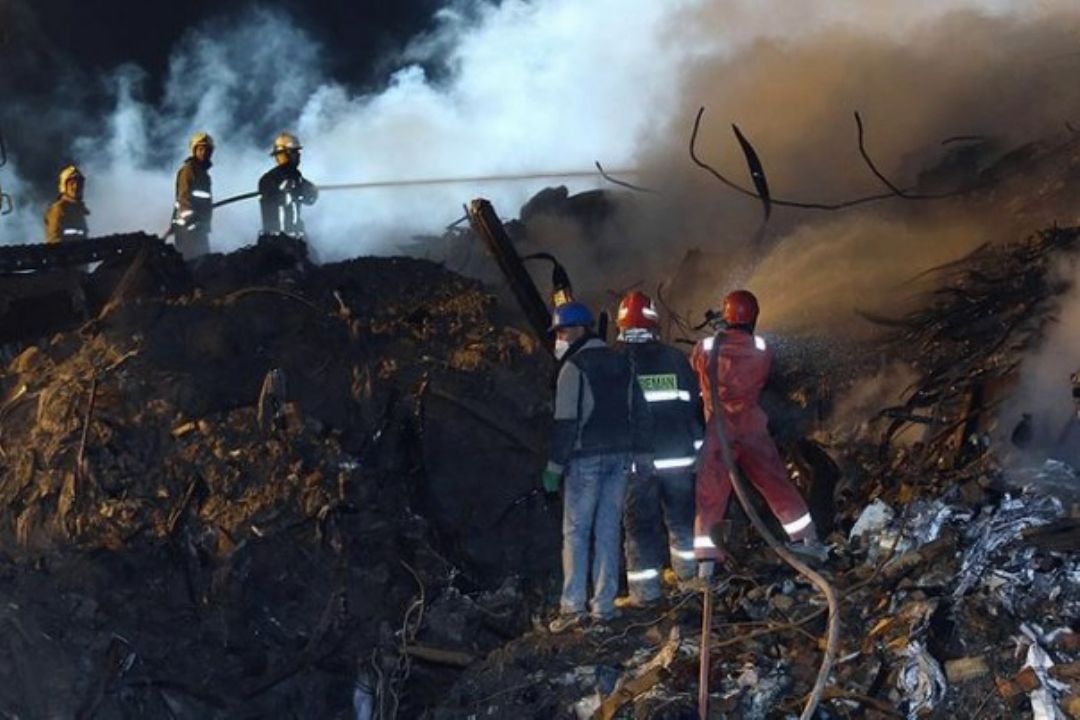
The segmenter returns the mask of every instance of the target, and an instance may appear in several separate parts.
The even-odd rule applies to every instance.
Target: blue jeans
[[[580,613],[585,611],[589,573],[590,545],[593,551],[592,573],[593,597],[589,610],[594,617],[607,618],[614,614],[614,603],[618,590],[620,575],[621,527],[624,502],[631,460],[630,454],[608,454],[572,459],[568,465],[565,484],[562,559],[564,580],[560,608],[563,613]]]

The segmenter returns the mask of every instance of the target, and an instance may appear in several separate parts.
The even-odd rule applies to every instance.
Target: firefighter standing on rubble
[[[264,234],[283,234],[302,239],[305,234],[300,205],[313,205],[319,196],[317,187],[301,175],[299,168],[302,146],[295,134],[283,133],[276,138],[271,155],[278,165],[261,177],[258,185]]]
[[[85,178],[77,166],[68,164],[59,174],[59,194],[56,200],[49,206],[44,217],[46,236],[46,243],[50,244],[76,240],[82,240],[88,238],[88,227],[86,218],[90,213],[83,201]]]
[[[585,615],[591,551],[593,595],[589,610],[595,622],[605,622],[613,618],[620,576],[621,525],[628,478],[632,462],[644,473],[651,469],[649,409],[625,355],[614,352],[592,330],[594,320],[588,308],[579,302],[569,302],[556,307],[551,328],[556,334],[556,355],[562,362],[557,381],[550,460],[541,480],[545,491],[555,493],[565,474],[562,563],[564,575],[559,614],[548,627],[553,632],[561,632],[580,623]]]
[[[691,361],[701,383],[707,424],[705,441],[697,472],[694,550],[703,577],[711,577],[715,561],[723,556],[716,543],[725,539],[727,525],[724,520],[733,490],[729,472],[736,469],[726,467],[715,423],[720,422],[734,462],[741,468],[776,516],[790,540],[790,550],[820,561],[827,557],[827,551],[820,542],[806,503],[792,482],[768,430],[768,419],[758,402],[771,366],[771,354],[764,340],[754,333],[759,313],[758,302],[752,293],[739,289],[724,298],[722,317],[724,327],[695,345]],[[712,407],[713,381],[721,408]]]
[[[698,381],[684,353],[658,340],[659,316],[650,297],[635,290],[621,299],[616,320],[619,332],[617,349],[626,355],[652,414],[654,470],[636,469],[629,479],[624,515],[626,564],[629,596],[625,604],[635,606],[649,605],[661,598],[661,570],[666,556],[663,532],[666,523],[671,566],[678,580],[684,582],[693,580],[697,568],[693,547],[695,454],[702,441],[702,407]]]
[[[213,209],[210,169],[214,146],[213,138],[205,132],[197,132],[189,141],[190,155],[183,163],[176,176],[173,222],[177,248],[186,261],[208,253]]]

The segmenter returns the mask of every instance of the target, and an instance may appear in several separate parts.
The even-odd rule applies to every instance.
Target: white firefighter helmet
[[[58,187],[60,194],[66,194],[66,185],[71,179],[85,180],[84,176],[81,172],[78,167],[72,164],[67,166],[62,169],[59,175]]]
[[[212,150],[215,146],[212,136],[205,132],[200,131],[194,134],[189,141],[189,148],[192,153],[194,153],[196,147],[202,145],[206,145]]]
[[[303,148],[297,136],[291,133],[283,132],[277,136],[274,142],[273,148],[270,154],[275,155],[280,152],[285,151],[298,151]]]

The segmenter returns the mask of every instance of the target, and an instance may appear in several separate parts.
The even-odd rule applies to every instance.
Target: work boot
[[[694,586],[696,581],[696,567],[693,574],[686,577],[682,577],[672,569],[668,568],[664,570],[663,584],[666,590],[670,592],[681,593],[687,592],[689,588]]]
[[[648,598],[644,598],[633,595],[622,596],[617,597],[614,602],[616,609],[628,609],[628,610],[652,608],[657,606],[661,599],[660,597]]]
[[[802,559],[818,564],[824,564],[828,559],[830,550],[815,537],[808,537],[801,540],[788,542],[786,545],[787,549]]]
[[[559,634],[565,631],[578,626],[582,623],[584,617],[582,613],[560,613],[557,617],[550,622],[548,626],[549,631],[553,634]]]

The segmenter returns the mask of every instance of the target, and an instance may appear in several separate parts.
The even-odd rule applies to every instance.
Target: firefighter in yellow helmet
[[[190,155],[181,166],[176,176],[176,196],[172,221],[176,239],[176,247],[187,261],[208,253],[213,209],[213,202],[209,170],[212,165],[211,159],[214,149],[213,137],[204,132],[197,132],[189,141]]]
[[[295,134],[283,133],[276,138],[271,154],[277,165],[261,177],[258,187],[262,216],[264,234],[283,234],[303,239],[305,232],[301,212],[301,205],[313,205],[319,196],[317,187],[301,175],[299,168],[302,146]]]
[[[56,243],[74,240],[82,240],[88,238],[88,228],[86,217],[90,214],[83,201],[85,179],[79,168],[74,165],[67,165],[59,174],[59,196],[49,207],[44,217],[46,234],[46,243]]]

